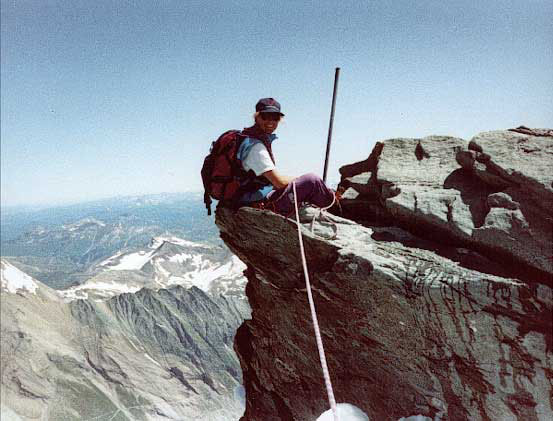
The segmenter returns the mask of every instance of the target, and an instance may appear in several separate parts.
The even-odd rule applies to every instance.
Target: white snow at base
[[[345,403],[338,403],[337,406],[337,414],[339,418],[339,421],[370,421],[369,417],[360,409],[353,405]],[[430,418],[422,415],[411,415],[413,416],[403,417],[397,421],[434,421]],[[333,411],[329,409],[319,416],[316,421],[334,421]]]
[[[39,285],[34,280],[34,279],[25,273],[15,267],[6,261],[2,261],[0,271],[1,287],[11,293],[17,293],[18,290],[23,289],[34,294]]]
[[[340,421],[369,421],[369,417],[361,410],[355,406],[347,403],[338,403],[336,407],[338,416]],[[329,409],[319,416],[316,421],[334,421],[332,409]]]

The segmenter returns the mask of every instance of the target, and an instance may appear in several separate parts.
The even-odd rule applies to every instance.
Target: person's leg
[[[296,185],[297,200],[299,204],[306,202],[318,207],[325,207],[330,205],[334,199],[334,192],[327,187],[321,178],[314,174],[309,173],[297,178],[293,181]],[[286,188],[274,191],[269,197],[270,202],[274,205],[276,212],[286,216],[294,210],[294,196],[292,182]]]

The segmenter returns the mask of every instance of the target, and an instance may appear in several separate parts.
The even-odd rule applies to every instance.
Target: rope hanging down
[[[294,202],[296,216],[296,220],[303,267],[306,284],[306,288],[312,316],[318,350],[327,392],[329,403],[333,413],[334,421],[339,421],[337,412],[335,399],[326,360],[316,312],[312,295],[308,272],[300,224],[295,181],[293,182]]]

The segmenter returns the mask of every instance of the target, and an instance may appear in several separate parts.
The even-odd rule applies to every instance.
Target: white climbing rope
[[[301,227],[299,218],[299,214],[297,201],[296,186],[295,182],[293,182],[294,202],[300,248],[308,298],[311,310],[317,345],[328,397],[328,400],[333,413],[334,421],[339,421],[337,412],[335,399],[332,387],[330,376],[328,369],[318,322],[314,303],[312,295],[307,266],[301,231]]]
[[[310,226],[310,230],[312,234],[316,235],[314,232],[314,225],[317,218],[324,224],[323,220],[332,227],[333,233],[331,237],[325,239],[331,240],[336,239],[337,235],[337,228],[335,223],[331,219],[326,216],[325,211],[332,207],[336,202],[336,197],[337,196],[333,195],[333,199],[331,204],[323,208],[319,208],[319,213],[314,215],[311,222]],[[325,237],[320,237],[323,238]]]

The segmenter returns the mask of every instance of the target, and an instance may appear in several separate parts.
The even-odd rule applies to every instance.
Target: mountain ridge
[[[239,416],[243,409],[236,395],[241,383],[241,372],[232,344],[236,327],[250,312],[244,299],[209,295],[195,287],[185,289],[178,285],[156,291],[144,288],[134,293],[125,293],[100,301],[77,299],[66,304],[58,292],[35,280],[36,289],[9,289],[5,277],[9,263],[2,262],[1,316],[2,320],[2,354],[0,358],[2,370],[2,416],[18,419],[77,419],[103,417],[120,420],[155,420],[161,417],[178,420],[203,416],[220,421]]]
[[[195,286],[214,294],[224,294],[242,297],[245,280],[242,273],[245,268],[242,262],[223,247],[191,242],[172,236],[153,237],[147,248],[140,248],[125,252],[121,251],[102,261],[97,265],[89,268],[90,278],[81,284],[63,290],[62,294],[69,300],[91,296],[101,300],[122,292],[135,292],[144,287],[155,289],[165,288],[172,285]]]
[[[220,244],[215,228],[210,218],[206,217],[203,208],[203,202],[198,194],[192,195],[176,195],[172,197],[154,197],[144,196],[126,200],[112,200],[86,203],[68,207],[50,208],[30,213],[12,214],[2,212],[1,225],[1,255],[6,257],[37,279],[57,289],[66,287],[76,282],[80,284],[87,269],[121,250],[147,246],[151,238],[163,235],[168,236],[173,235],[194,242],[202,241],[214,245]]]

